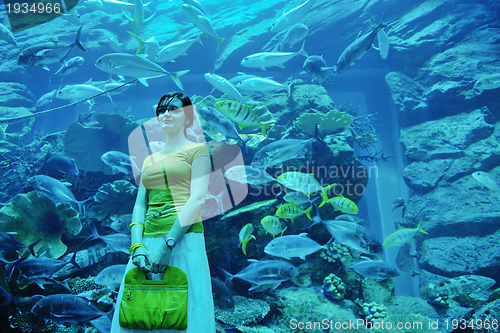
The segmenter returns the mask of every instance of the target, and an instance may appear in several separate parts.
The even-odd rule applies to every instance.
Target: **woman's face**
[[[181,100],[175,97],[168,105],[166,110],[162,110],[157,117],[161,127],[165,132],[170,133],[174,133],[178,131],[183,131],[186,124],[186,116],[182,106],[183,105]]]

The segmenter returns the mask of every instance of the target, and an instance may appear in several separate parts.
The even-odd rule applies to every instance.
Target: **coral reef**
[[[321,138],[343,127],[350,125],[353,121],[353,117],[346,113],[334,109],[327,112],[329,113],[324,114],[316,112],[312,113],[302,113],[294,122],[293,120],[293,125],[297,126],[305,130],[308,134],[313,135],[315,130],[316,125],[318,125],[318,131]]]
[[[361,303],[363,315],[365,319],[371,322],[379,321],[383,321],[387,316],[387,311],[385,306],[383,305],[378,304],[374,302],[370,302],[372,303]]]
[[[325,277],[322,288],[324,295],[328,298],[334,300],[339,300],[343,299],[346,293],[346,286],[342,279],[332,273]]]
[[[332,254],[331,255],[329,251],[324,250],[324,251],[320,253],[321,258],[331,263],[333,263],[339,261],[344,264],[347,265],[354,264],[355,260],[352,256],[348,248],[340,244],[331,243],[331,246],[330,246]]]
[[[235,305],[234,312],[229,312],[216,309],[215,314],[216,319],[228,325],[235,327],[240,325],[244,326],[250,323],[255,323],[259,321],[265,317],[269,313],[270,309],[269,304],[264,301],[256,299],[252,299],[246,298],[242,296],[235,295],[233,297]]]
[[[66,251],[67,247],[61,240],[61,235],[64,233],[71,237],[79,234],[82,229],[82,224],[79,218],[78,211],[71,207],[71,203],[61,203],[56,206],[47,198],[38,196],[34,190],[26,194],[19,194],[14,197],[11,202],[0,209],[0,219],[6,223],[0,224],[0,232],[16,232],[15,238],[22,243],[28,245],[41,238],[42,240],[35,246],[36,251],[42,252],[46,251],[47,257],[57,258],[61,257]]]
[[[131,213],[134,204],[137,191],[137,187],[125,180],[118,180],[111,183],[103,184],[98,190],[94,197],[94,202],[92,205],[92,210],[95,217],[101,220],[111,216],[119,216]]]

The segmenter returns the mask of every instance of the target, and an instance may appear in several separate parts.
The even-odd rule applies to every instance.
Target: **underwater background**
[[[183,90],[196,106],[204,135],[189,134],[191,139],[209,143],[214,171],[202,214],[214,294],[217,332],[500,332],[500,185],[500,104],[500,2],[493,0],[449,0],[407,1],[388,0],[230,1],[194,1],[86,1],[67,3],[68,13],[47,18],[40,13],[14,18],[6,12],[15,11],[14,2],[6,0],[1,10],[0,53],[0,268],[0,332],[109,332],[110,319],[131,241],[127,232],[137,189],[133,170],[150,151],[160,150],[162,137],[140,129],[155,119],[155,106],[162,95],[180,89],[172,79],[178,71]],[[150,67],[149,76],[110,70],[96,64],[104,56],[118,53],[143,55],[132,63]],[[240,128],[242,118],[226,120],[236,109],[253,119],[251,126]],[[223,77],[212,85],[208,72]],[[216,125],[225,122],[226,136]],[[266,147],[279,147],[266,155]],[[261,52],[274,52],[268,59]]]

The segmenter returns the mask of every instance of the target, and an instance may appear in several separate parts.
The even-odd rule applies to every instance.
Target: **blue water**
[[[420,219],[428,235],[418,233],[411,245],[411,262],[420,273],[414,276],[400,267],[400,276],[386,280],[376,280],[340,271],[348,290],[344,301],[331,301],[320,292],[323,278],[330,273],[336,274],[343,265],[326,263],[318,253],[308,255],[306,261],[296,258],[291,261],[296,267],[309,262],[314,268],[302,266],[312,283],[304,285],[295,280],[284,282],[278,289],[261,292],[248,291],[249,284],[240,280],[229,286],[233,295],[263,300],[271,304],[272,311],[247,327],[264,326],[276,332],[290,332],[288,321],[296,317],[303,322],[332,318],[340,308],[350,313],[335,320],[364,319],[363,304],[374,302],[388,309],[387,321],[417,320],[416,313],[423,315],[424,329],[404,332],[451,332],[455,327],[442,324],[453,319],[496,319],[484,315],[485,306],[496,301],[488,296],[498,284],[498,224],[500,217],[496,192],[472,176],[477,171],[488,172],[498,185],[499,150],[485,141],[499,142],[493,128],[498,120],[498,89],[473,90],[474,83],[482,77],[500,72],[498,6],[494,1],[452,1],[403,3],[399,1],[316,0],[311,10],[298,21],[310,28],[304,47],[309,55],[321,55],[329,67],[333,67],[342,53],[356,38],[371,31],[383,20],[391,44],[388,59],[382,59],[378,51],[372,48],[344,72],[333,75],[324,86],[327,95],[337,107],[347,104],[354,106],[358,115],[371,115],[377,141],[365,149],[352,141],[353,159],[367,167],[375,167],[377,175],[369,178],[364,196],[355,199],[361,218],[369,220],[366,226],[380,242],[401,227],[415,228]],[[18,227],[6,222],[15,195],[34,191],[26,179],[47,172],[43,167],[49,156],[43,153],[43,145],[52,146],[52,154],[65,155],[64,142],[54,142],[52,135],[58,133],[63,138],[68,126],[90,109],[86,101],[67,107],[72,101],[56,99],[40,108],[34,104],[44,94],[68,85],[107,80],[110,76],[93,65],[98,58],[113,51],[108,42],[111,36],[123,44],[124,53],[134,54],[138,44],[128,33],[132,26],[121,13],[109,15],[80,3],[71,11],[79,14],[83,23],[81,41],[87,52],[74,47],[65,58],[84,56],[85,64],[69,76],[50,79],[61,63],[49,64],[50,72],[38,66],[21,66],[17,64],[18,55],[29,46],[49,41],[56,36],[63,42],[72,42],[78,27],[61,18],[15,33],[17,47],[0,40],[0,80],[7,85],[0,99],[0,126],[4,126],[7,137],[1,147],[2,200],[0,232],[16,232],[15,238],[30,231],[30,227]],[[275,34],[268,29],[284,12],[300,5],[301,1],[204,1],[206,12],[219,36],[225,38],[217,52],[217,39],[201,35],[202,44],[194,43],[184,55],[162,67],[170,72],[190,70],[180,78],[186,95],[204,98],[210,94],[219,100],[229,99],[204,79],[204,73],[215,73],[229,80],[240,73],[269,77],[282,84],[290,78],[303,80],[296,85],[311,85],[311,75],[302,72],[305,57],[299,55],[286,62],[283,68],[271,67],[266,70],[243,67],[240,63],[245,57],[258,52]],[[220,266],[234,274],[248,265],[247,259],[277,259],[263,253],[263,248],[271,238],[262,228],[259,214],[243,213],[238,217],[220,220],[220,216],[204,221],[211,275],[223,280]],[[148,78],[149,88],[138,83],[122,94],[113,96],[113,105],[105,95],[96,98],[91,111],[97,113],[128,112],[134,121],[155,118],[155,106],[162,95],[179,90],[170,77]],[[180,10],[181,1],[154,1],[144,13],[146,19],[156,11],[155,17],[135,33],[144,39],[154,36],[161,48],[175,41],[192,38],[200,34]],[[27,297],[68,291],[60,286],[41,289],[34,284],[23,285],[15,274],[13,279],[0,282],[6,293],[0,330],[12,327],[14,332],[36,332],[42,326],[30,312]],[[132,180],[124,174],[112,175],[97,168],[79,168],[81,181],[71,189],[79,201],[95,195],[100,186],[118,180]],[[451,146],[461,152],[436,154],[429,158],[415,158],[399,140],[414,126],[440,127],[443,133],[428,136],[429,145],[423,145],[416,136],[414,142],[422,151]],[[67,249],[58,258],[102,243],[81,244],[90,233],[89,223],[97,223],[100,234],[113,234],[109,219],[82,218],[83,231],[72,234],[66,231],[61,238]],[[462,295],[452,288],[431,296],[425,295],[421,289],[460,277],[479,276],[489,279]],[[96,276],[105,267],[127,261],[127,255],[116,253],[56,279]],[[445,117],[469,114],[481,108],[485,119],[480,125],[489,133],[480,135],[472,129],[466,144],[459,140],[472,121]],[[6,107],[25,106],[34,114],[59,107],[63,108],[35,118],[33,124],[10,121]],[[440,181],[424,190],[403,176],[410,165],[422,167],[415,177],[423,182],[437,174],[441,175]],[[246,223],[253,223],[257,239],[247,243],[248,255],[242,255],[237,234]],[[377,258],[396,266],[401,247],[387,247]],[[291,119],[309,111],[288,107],[286,115],[274,115],[279,122],[291,127]],[[323,245],[331,236],[317,225],[308,235]],[[298,234],[307,218],[301,216],[284,234]],[[461,228],[476,228],[478,238],[455,237]],[[391,83],[385,78],[395,73],[408,78],[409,85]],[[249,197],[236,208],[275,198],[271,196]],[[387,160],[366,161],[361,157],[381,153],[391,157]],[[229,332],[241,332],[236,327],[217,316],[218,322]],[[403,198],[407,205],[404,216],[401,208],[392,209],[393,200]],[[327,166],[348,164],[352,161],[346,157],[327,161]],[[21,327],[16,307],[34,323]],[[288,308],[277,300],[288,298],[287,291],[295,292],[298,300],[288,300]],[[258,102],[265,104],[285,92],[269,93]],[[7,12],[1,6],[0,23],[10,28]],[[448,170],[431,165],[448,159],[454,163]],[[21,83],[27,89],[23,93],[10,88],[9,82]],[[337,217],[339,212],[320,211],[323,220]],[[5,254],[5,261],[15,261],[22,251]],[[442,323],[437,330],[426,326],[429,320],[438,320]],[[442,309],[434,304],[439,295],[448,302]],[[250,162],[257,149],[255,142],[245,160]],[[301,41],[291,49],[286,45],[284,52],[299,51]],[[312,298],[309,292],[316,293],[319,302],[306,303]],[[476,155],[467,150],[473,143],[478,145]],[[98,148],[82,145],[83,154]],[[47,235],[33,235],[26,245]],[[482,296],[469,296],[474,289],[482,290]],[[467,193],[460,195],[449,188],[458,188]],[[252,135],[259,140],[265,139],[257,131]],[[342,131],[336,131],[328,140],[333,140]],[[479,260],[473,253],[486,253]],[[62,181],[72,181],[71,177],[61,176]],[[18,304],[11,302],[10,297],[21,300]],[[121,206],[119,199],[109,205]],[[449,211],[460,217],[450,219]],[[434,207],[439,198],[442,206]],[[474,332],[485,332],[476,326]],[[54,327],[44,332],[57,332]],[[319,309],[321,303],[330,305]],[[19,143],[16,136],[25,138]]]

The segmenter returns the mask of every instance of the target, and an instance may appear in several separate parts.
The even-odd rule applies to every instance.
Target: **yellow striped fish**
[[[422,229],[422,221],[421,219],[417,227],[418,228],[402,228],[398,230],[387,236],[382,245],[385,247],[401,246],[403,244],[409,241],[413,240],[414,236],[419,232],[426,234],[429,234]]]
[[[281,237],[283,234],[286,229],[286,226],[283,230],[281,223],[277,217],[269,215],[266,215],[261,221],[261,223],[266,232],[266,234],[269,233],[275,238],[275,236],[281,233]]]
[[[327,201],[336,209],[334,210],[339,210],[344,213],[353,214],[357,214],[359,210],[357,206],[354,202],[347,198],[341,195],[338,196],[330,199]]]
[[[248,242],[252,239],[256,239],[254,235],[252,234],[254,230],[252,223],[248,223],[240,230],[239,235],[239,239],[240,241],[239,246],[242,245],[242,250],[245,255],[246,255],[246,246]]]
[[[309,219],[311,219],[310,212],[312,208],[312,206],[306,210],[304,210],[293,202],[285,204],[284,204],[280,206],[276,212],[276,215],[284,219],[289,219],[293,222],[295,218],[305,213]]]
[[[275,121],[268,121],[262,123],[252,109],[252,107],[248,105],[234,101],[228,100],[223,100],[215,103],[215,107],[218,111],[229,119],[237,123],[240,129],[242,129],[245,127],[253,127],[260,126],[263,134],[265,137],[266,135],[267,128],[271,125],[275,123]]]

